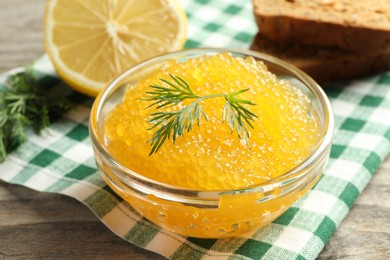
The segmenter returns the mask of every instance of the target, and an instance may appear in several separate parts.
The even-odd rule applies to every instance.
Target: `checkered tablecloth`
[[[88,133],[88,119],[92,100],[77,93],[72,93],[71,98],[77,105],[75,109],[55,122],[41,137],[28,132],[28,141],[10,155],[6,161],[0,165],[0,179],[10,183],[20,184],[39,191],[65,194],[75,198],[90,208],[104,224],[119,236],[138,246],[158,253],[170,259],[180,258],[191,259],[207,258],[216,259],[315,259],[360,194],[390,150],[390,72],[326,87],[326,91],[330,98],[334,110],[336,122],[336,130],[329,163],[324,175],[315,187],[284,214],[268,226],[239,237],[228,239],[199,239],[184,237],[163,230],[139,216],[132,208],[110,190],[101,179],[96,169]],[[183,0],[182,3],[189,17],[189,33],[186,47],[226,47],[247,49],[257,31],[252,12],[251,1],[219,0]],[[34,66],[35,71],[40,75],[42,84],[58,84],[62,89],[65,85],[57,79],[47,57],[43,57]],[[0,79],[4,80],[5,74]]]

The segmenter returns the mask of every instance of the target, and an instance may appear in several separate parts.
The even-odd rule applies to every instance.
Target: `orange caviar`
[[[172,61],[127,91],[122,104],[115,107],[109,115],[105,124],[105,131],[111,155],[122,164],[132,170],[151,179],[174,186],[195,190],[221,190],[243,188],[258,184],[281,175],[301,162],[310,155],[319,139],[319,128],[315,114],[311,114],[311,103],[308,97],[299,89],[287,81],[281,80],[267,70],[264,64],[252,58],[237,58],[228,53],[223,53],[212,56],[204,56],[190,59],[184,62]],[[231,132],[228,123],[222,121],[222,113],[225,102],[223,97],[209,99],[199,102],[209,119],[202,118],[201,125],[178,137],[176,141],[168,140],[164,143],[159,151],[149,156],[151,148],[148,142],[155,130],[148,130],[151,125],[147,121],[151,113],[156,112],[155,108],[145,108],[151,104],[143,100],[150,89],[150,85],[163,84],[160,79],[170,80],[169,74],[179,76],[187,82],[196,95],[207,95],[221,93],[230,93],[249,88],[247,92],[240,94],[237,98],[249,100],[257,105],[247,108],[259,117],[253,121],[253,128],[248,128],[250,132],[250,150],[244,139],[239,139],[236,132]],[[169,109],[174,110],[186,104],[180,104]]]

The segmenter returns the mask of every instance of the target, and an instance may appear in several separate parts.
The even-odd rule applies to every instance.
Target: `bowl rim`
[[[111,163],[120,170],[141,182],[156,187],[162,188],[166,191],[176,193],[188,193],[207,195],[204,197],[214,197],[218,194],[233,193],[238,193],[262,190],[272,190],[279,183],[286,180],[289,176],[296,177],[294,173],[300,172],[312,163],[328,149],[332,142],[334,131],[334,118],[332,108],[329,99],[321,87],[308,75],[300,69],[289,63],[273,56],[257,51],[236,49],[232,48],[190,48],[182,50],[168,53],[151,58],[137,64],[125,70],[116,77],[99,93],[94,102],[90,113],[89,128],[91,141],[94,148],[103,156],[110,159]],[[98,128],[98,116],[101,111],[104,104],[107,99],[121,82],[130,74],[142,67],[150,65],[157,61],[178,56],[183,56],[205,54],[216,54],[226,52],[240,55],[251,56],[266,61],[281,67],[291,72],[319,99],[321,106],[323,106],[325,115],[324,120],[324,129],[321,134],[320,138],[313,152],[298,164],[292,168],[275,178],[263,182],[259,184],[233,189],[206,190],[192,189],[172,185],[151,179],[128,168],[111,156],[107,148],[104,144],[104,139],[100,134]]]

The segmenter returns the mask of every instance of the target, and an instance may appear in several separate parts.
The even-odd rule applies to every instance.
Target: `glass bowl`
[[[170,231],[186,236],[202,238],[218,238],[236,236],[268,224],[284,212],[316,183],[323,172],[329,156],[334,129],[334,122],[330,104],[324,92],[316,82],[303,72],[295,67],[281,60],[258,52],[227,49],[190,49],[168,54],[145,61],[127,70],[111,82],[97,97],[92,108],[90,119],[90,134],[95,154],[98,169],[105,181],[112,189],[116,193],[131,205],[137,212],[150,221]],[[121,103],[127,87],[135,84],[171,60],[184,61],[188,59],[205,55],[214,55],[223,52],[228,52],[237,57],[246,57],[251,56],[264,62],[270,71],[274,73],[280,78],[292,81],[293,84],[303,90],[312,101],[312,112],[317,114],[321,132],[319,140],[312,154],[295,167],[287,171],[278,177],[255,186],[240,189],[207,191],[203,190],[190,190],[169,185],[148,178],[126,167],[112,157],[107,147],[108,142],[104,131],[104,122],[108,114],[117,104]]]

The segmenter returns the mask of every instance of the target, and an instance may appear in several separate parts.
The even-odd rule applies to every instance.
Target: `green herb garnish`
[[[0,162],[4,161],[8,154],[26,140],[25,131],[27,127],[32,127],[34,131],[38,134],[45,128],[50,125],[51,120],[51,116],[58,116],[64,114],[73,106],[67,99],[39,86],[34,78],[32,68],[28,66],[25,71],[14,74],[8,77],[5,83],[5,87],[0,90]]]
[[[184,107],[174,111],[160,111],[152,113],[151,118],[147,121],[153,125],[147,130],[156,129],[149,141],[152,147],[150,155],[158,151],[166,140],[172,136],[173,142],[180,136],[184,135],[185,131],[190,131],[196,123],[200,127],[202,117],[208,119],[207,115],[201,108],[199,103],[206,99],[224,97],[226,101],[222,115],[222,121],[228,123],[232,132],[236,130],[238,134],[238,139],[245,138],[248,147],[250,147],[249,139],[250,135],[248,130],[247,125],[253,128],[252,122],[257,116],[242,105],[256,105],[250,101],[236,98],[236,96],[250,90],[245,89],[229,94],[215,94],[203,96],[196,95],[186,81],[179,77],[170,74],[172,81],[160,79],[165,85],[151,85],[152,91],[147,92],[147,97],[142,100],[154,102],[146,108],[153,107],[160,109],[177,105],[186,99],[194,99],[194,101]]]

